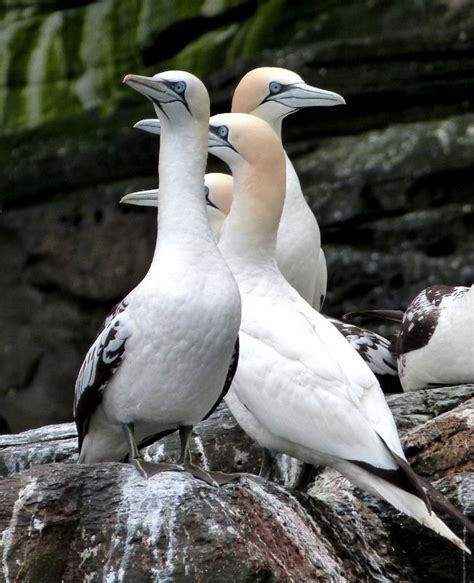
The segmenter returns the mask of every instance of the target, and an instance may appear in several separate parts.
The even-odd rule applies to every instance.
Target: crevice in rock
[[[192,18],[184,19],[174,23],[160,33],[155,39],[153,43],[142,50],[142,55],[143,61],[146,66],[150,66],[158,62],[171,58],[181,51],[187,45],[198,38],[207,33],[224,26],[242,22],[252,16],[257,9],[259,3],[255,0],[249,0],[229,9],[225,12],[212,17],[199,16]]]

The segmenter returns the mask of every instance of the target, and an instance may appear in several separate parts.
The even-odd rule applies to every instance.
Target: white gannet
[[[127,75],[123,81],[150,99],[162,118],[162,138],[159,159],[160,190],[159,209],[159,226],[153,260],[146,276],[113,311],[86,356],[76,381],[75,416],[79,437],[80,463],[122,460],[127,454],[144,475],[168,469],[185,469],[200,478],[215,484],[222,475],[216,472],[210,474],[191,464],[188,440],[193,426],[212,411],[228,389],[236,364],[240,318],[240,296],[236,282],[217,247],[209,226],[203,194],[208,136],[209,96],[202,82],[190,73],[170,71],[150,77]],[[140,458],[136,444],[143,445],[177,429],[180,433],[182,454],[179,464],[149,464]]]
[[[298,176],[286,153],[286,194],[284,207],[278,233],[277,248],[278,265],[284,276],[306,301],[320,311],[326,293],[327,279],[327,270],[325,257],[321,245],[320,230],[316,219],[304,198]],[[261,67],[248,72],[240,81],[235,90],[232,101],[232,112],[252,114],[266,121],[274,130],[281,141],[282,119],[303,108],[345,104],[344,98],[336,93],[320,89],[306,84],[299,75],[286,69],[271,67]],[[151,133],[159,133],[159,127],[154,120],[143,120],[133,126]]]
[[[284,206],[278,231],[277,246],[277,257],[280,270],[287,280],[300,294],[309,303],[319,311],[324,301],[327,283],[327,270],[325,257],[321,245],[320,230],[316,219],[304,198],[299,179],[291,161],[285,153],[286,165],[286,192]],[[282,122],[285,117],[304,108],[319,106],[331,106],[345,104],[344,98],[338,94],[307,85],[299,75],[286,69],[273,67],[262,67],[251,70],[241,79],[234,92],[231,111],[237,113],[247,113],[261,118],[271,126],[281,142]]]
[[[231,210],[223,226],[219,246],[237,280],[242,298],[242,315],[239,366],[226,400],[233,414],[243,429],[263,447],[290,455],[311,464],[324,464],[334,468],[358,486],[386,500],[397,508],[467,551],[466,545],[430,509],[425,490],[430,488],[410,467],[402,449],[393,417],[373,373],[332,324],[305,302],[280,273],[276,260],[276,239],[285,193],[285,156],[280,142],[266,122],[245,114],[220,114],[210,119],[210,151],[230,166],[234,179],[234,197]]]
[[[401,392],[401,388],[397,368],[397,360],[394,343],[373,331],[338,320],[334,318],[329,318],[345,338],[362,357],[376,376],[385,394]],[[205,174],[205,194],[208,204],[207,210],[212,229],[218,241],[225,216],[229,213],[232,202],[233,180],[230,175],[219,173]],[[158,199],[158,189],[128,193],[119,201],[127,204],[156,207]],[[155,133],[159,133],[159,120],[142,120],[133,126]],[[277,253],[282,248],[277,246]]]
[[[207,205],[207,213],[211,229],[218,242],[223,223],[229,211],[232,200],[233,181],[232,176],[222,173],[207,173],[204,178],[204,195]],[[158,207],[159,189],[151,189],[142,191],[132,192],[122,197],[120,201],[122,203],[139,206]],[[138,127],[136,123],[134,127]]]

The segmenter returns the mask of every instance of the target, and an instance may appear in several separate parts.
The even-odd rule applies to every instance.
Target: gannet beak
[[[281,91],[275,94],[270,93],[262,102],[271,101],[275,101],[287,107],[293,111],[309,107],[341,105],[346,103],[345,99],[337,93],[317,88],[301,82],[283,86]]]
[[[145,119],[141,120],[134,124],[133,128],[139,129],[151,134],[160,135],[161,133],[161,124],[159,119],[154,118],[152,119]]]
[[[158,206],[158,197],[159,189],[150,189],[152,190],[147,190],[130,193],[121,198],[120,203],[122,203],[140,206],[149,206],[154,207]]]
[[[148,77],[139,75],[129,74],[124,77],[123,82],[127,84],[134,89],[152,101],[166,117],[166,114],[161,105],[176,102],[181,102],[190,112],[185,96],[186,85],[184,81],[171,82],[166,79],[161,79],[158,77]]]
[[[168,88],[166,84],[162,80],[151,77],[142,76],[140,75],[129,74],[124,77],[123,82],[148,98],[155,97],[159,98],[160,94],[167,92]]]

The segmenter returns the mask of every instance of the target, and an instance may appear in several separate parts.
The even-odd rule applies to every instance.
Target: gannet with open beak
[[[202,195],[207,154],[209,99],[207,91],[201,81],[191,74],[179,71],[170,71],[150,77],[127,75],[123,81],[150,99],[161,116],[162,134],[159,161],[160,188],[159,203],[159,227],[153,260],[146,276],[113,311],[85,358],[76,383],[75,416],[79,437],[80,463],[122,460],[127,454],[145,476],[168,469],[186,470],[215,485],[223,475],[207,472],[191,464],[188,441],[193,425],[209,415],[228,389],[236,366],[240,317],[240,296],[236,282],[217,247],[207,219],[205,200]],[[180,430],[182,455],[178,464],[149,464],[140,458],[138,447],[175,430]]]
[[[245,114],[222,114],[210,118],[209,150],[231,167],[234,180],[234,197],[231,209],[222,230],[219,246],[237,280],[242,298],[242,322],[240,332],[240,360],[233,384],[225,400],[243,429],[263,447],[281,452],[309,463],[330,465],[357,485],[380,497],[465,550],[467,546],[430,510],[425,490],[426,486],[410,467],[403,452],[393,417],[373,373],[332,324],[303,300],[282,275],[277,266],[276,250],[277,232],[285,197],[285,155],[279,140],[266,122]]]

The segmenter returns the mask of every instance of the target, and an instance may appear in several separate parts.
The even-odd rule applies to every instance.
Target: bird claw
[[[146,461],[140,458],[136,458],[132,460],[132,463],[138,471],[143,477],[147,479],[159,473],[171,471],[184,471],[184,467],[176,464],[164,463],[155,463]]]
[[[190,473],[195,477],[215,487],[218,487],[240,478],[240,474],[227,474],[222,472],[216,471],[208,471],[201,468],[190,463],[188,463],[183,466],[184,470]]]

